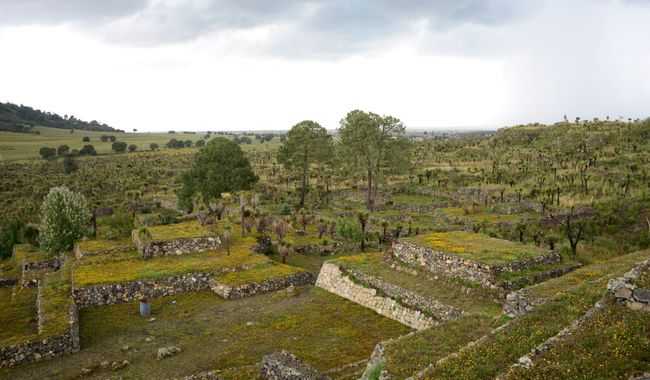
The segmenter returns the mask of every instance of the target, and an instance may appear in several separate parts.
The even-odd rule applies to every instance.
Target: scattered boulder
[[[111,365],[111,369],[114,371],[116,371],[124,368],[130,365],[131,363],[126,360],[125,360],[121,362],[113,362]]]
[[[160,360],[173,356],[183,351],[179,348],[174,346],[169,346],[171,347],[163,347],[158,349],[157,354],[157,359]]]

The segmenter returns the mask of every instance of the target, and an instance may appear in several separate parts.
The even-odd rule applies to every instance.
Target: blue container
[[[142,316],[146,316],[150,315],[151,309],[151,305],[149,301],[141,301],[140,304],[140,315]]]

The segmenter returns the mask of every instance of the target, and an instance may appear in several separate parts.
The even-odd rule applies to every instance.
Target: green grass
[[[41,289],[42,311],[41,319],[42,327],[41,335],[45,337],[64,334],[70,327],[69,322],[69,311],[73,301],[71,295],[71,280],[73,261],[72,255],[68,255],[66,262],[60,270],[46,274],[43,279]]]
[[[36,287],[21,289],[18,284],[15,288],[16,293],[12,300],[12,293],[13,287],[4,287],[0,288],[0,324],[2,327],[0,330],[0,346],[4,346],[34,336],[37,332],[37,316],[36,303],[37,291]]]
[[[510,372],[508,378],[515,379],[521,378],[532,379],[628,379],[650,371],[650,313],[636,312],[629,309],[622,305],[611,304],[594,318],[587,322],[571,335],[560,345],[544,353],[530,370],[521,369]]]
[[[271,260],[262,255],[251,253],[251,247],[257,243],[253,237],[244,238],[234,237],[232,242],[231,253],[228,255],[224,246],[217,250],[176,256],[165,256],[152,258],[147,260],[137,259],[103,262],[75,267],[73,281],[78,288],[92,285],[134,281],[144,279],[152,279],[175,275],[180,275],[193,272],[216,272],[225,268],[230,268],[245,265],[256,266],[268,263]]]
[[[18,244],[14,246],[15,257],[21,262],[24,260],[25,263],[30,263],[42,261],[46,260],[45,253],[36,247],[29,244]]]
[[[0,377],[64,379],[78,376],[82,367],[97,367],[103,360],[116,361],[128,360],[132,365],[117,372],[96,369],[91,378],[105,378],[109,376],[119,376],[126,378],[181,378],[185,375],[203,371],[250,365],[260,362],[263,355],[283,349],[289,350],[305,362],[322,371],[342,366],[368,357],[378,342],[411,331],[407,327],[377,314],[370,310],[320,289],[309,286],[298,288],[298,295],[293,297],[284,292],[276,292],[238,300],[224,301],[210,291],[193,292],[173,297],[152,299],[152,316],[157,319],[153,322],[138,316],[138,302],[109,306],[82,311],[80,330],[82,350],[76,354],[7,370],[0,370]],[[183,352],[174,357],[159,361],[155,359],[156,349],[172,345],[180,347]],[[122,351],[124,344],[134,347],[126,352]],[[243,371],[242,379],[256,371]],[[145,342],[146,337],[154,337],[153,342]],[[171,304],[171,300],[177,300],[176,307]]]
[[[544,255],[549,253],[549,251],[535,246],[489,237],[482,234],[478,234],[462,231],[432,233],[410,237],[405,240],[414,244],[433,249],[445,253],[454,255],[481,263],[491,265],[501,265],[520,260]]]
[[[479,223],[486,222],[491,224],[501,222],[514,222],[519,220],[526,214],[501,214],[489,211],[481,211],[474,213],[470,212],[466,214],[463,208],[459,207],[450,207],[446,208],[440,208],[435,211],[437,212],[455,217],[463,218],[475,223]]]
[[[206,237],[213,237],[218,235],[216,231],[220,231],[219,223],[215,229],[212,225],[208,224],[201,226],[197,219],[191,221],[167,225],[162,225],[149,228],[153,241],[164,241],[178,239],[184,239]]]
[[[563,262],[559,263],[545,264],[541,264],[529,267],[519,271],[511,272],[503,272],[496,276],[495,280],[498,282],[510,280],[515,280],[519,278],[526,277],[530,277],[534,275],[557,269],[571,265],[576,264],[576,262],[567,260],[563,260]]]
[[[601,298],[610,278],[617,276],[621,270],[628,270],[633,264],[612,265],[609,271],[604,270],[600,276],[573,286],[572,278],[564,279],[569,275],[555,279],[566,282],[565,291],[557,293],[546,303],[539,306],[531,313],[517,318],[507,327],[488,339],[474,346],[455,357],[436,367],[428,379],[463,379],[492,378],[505,371],[521,357],[550,337],[555,335],[574,320],[581,316]]]
[[[440,359],[458,350],[473,341],[490,332],[495,326],[494,320],[484,315],[464,315],[455,320],[437,325],[429,329],[420,331],[413,335],[394,342],[388,345],[384,352],[385,368],[391,376],[391,378],[402,379],[409,377]]]
[[[41,135],[0,131],[0,160],[21,160],[39,158],[39,148],[44,147],[51,147],[56,148],[60,145],[67,145],[72,149],[80,149],[87,144],[92,144],[99,154],[112,154],[111,141],[103,142],[99,139],[103,135],[114,135],[118,141],[123,141],[129,144],[134,144],[138,147],[138,151],[149,150],[150,143],[157,143],[164,152],[197,151],[199,148],[165,149],[164,145],[172,138],[183,141],[188,140],[195,142],[205,137],[203,133],[190,134],[176,133],[132,133],[110,132],[97,132],[76,130],[72,134],[69,130],[36,126],[33,131],[39,131]],[[271,147],[276,148],[279,144],[279,138],[274,138],[271,142],[262,144],[254,139],[251,145],[242,145],[242,150],[261,150]],[[82,142],[84,136],[90,137],[90,142]],[[144,152],[134,154],[148,154]]]
[[[372,254],[358,255],[351,257],[342,257],[334,262],[345,268],[350,268],[378,278],[388,283],[396,285],[447,305],[451,305],[469,313],[478,314],[492,318],[501,314],[502,306],[494,301],[500,295],[487,289],[479,288],[472,288],[469,294],[461,291],[462,282],[440,276],[434,280],[434,275],[422,270],[418,271],[418,276],[392,269],[381,261],[383,253],[374,253]]]
[[[420,194],[395,193],[391,195],[389,199],[395,203],[405,204],[410,205],[429,205],[433,204],[433,197],[428,195]]]
[[[132,241],[131,237],[127,237],[115,240],[97,239],[82,241],[77,244],[82,251],[83,251],[85,255],[91,255],[99,253],[106,251],[126,251],[134,249],[135,247]]]
[[[271,262],[265,265],[243,271],[223,273],[213,276],[214,279],[225,285],[236,286],[254,283],[259,283],[263,281],[284,277],[296,274],[304,271],[305,270],[284,264]]]
[[[14,258],[8,258],[0,261],[0,279],[19,279],[21,275],[21,271],[18,264]]]

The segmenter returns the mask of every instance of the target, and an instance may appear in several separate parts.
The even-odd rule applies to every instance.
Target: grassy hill
[[[112,132],[120,131],[112,127],[94,120],[87,122],[76,118],[72,115],[64,115],[63,117],[55,113],[41,111],[27,106],[8,103],[0,103],[0,130],[24,133],[37,133],[33,126],[44,126],[54,128]]]

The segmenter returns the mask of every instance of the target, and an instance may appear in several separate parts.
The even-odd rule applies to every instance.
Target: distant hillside
[[[7,131],[25,133],[32,133],[33,127],[37,125],[54,128],[65,129],[71,129],[106,132],[117,132],[121,131],[102,123],[93,120],[89,122],[80,120],[71,115],[61,116],[55,113],[45,112],[26,106],[9,103],[0,103],[0,131]]]

